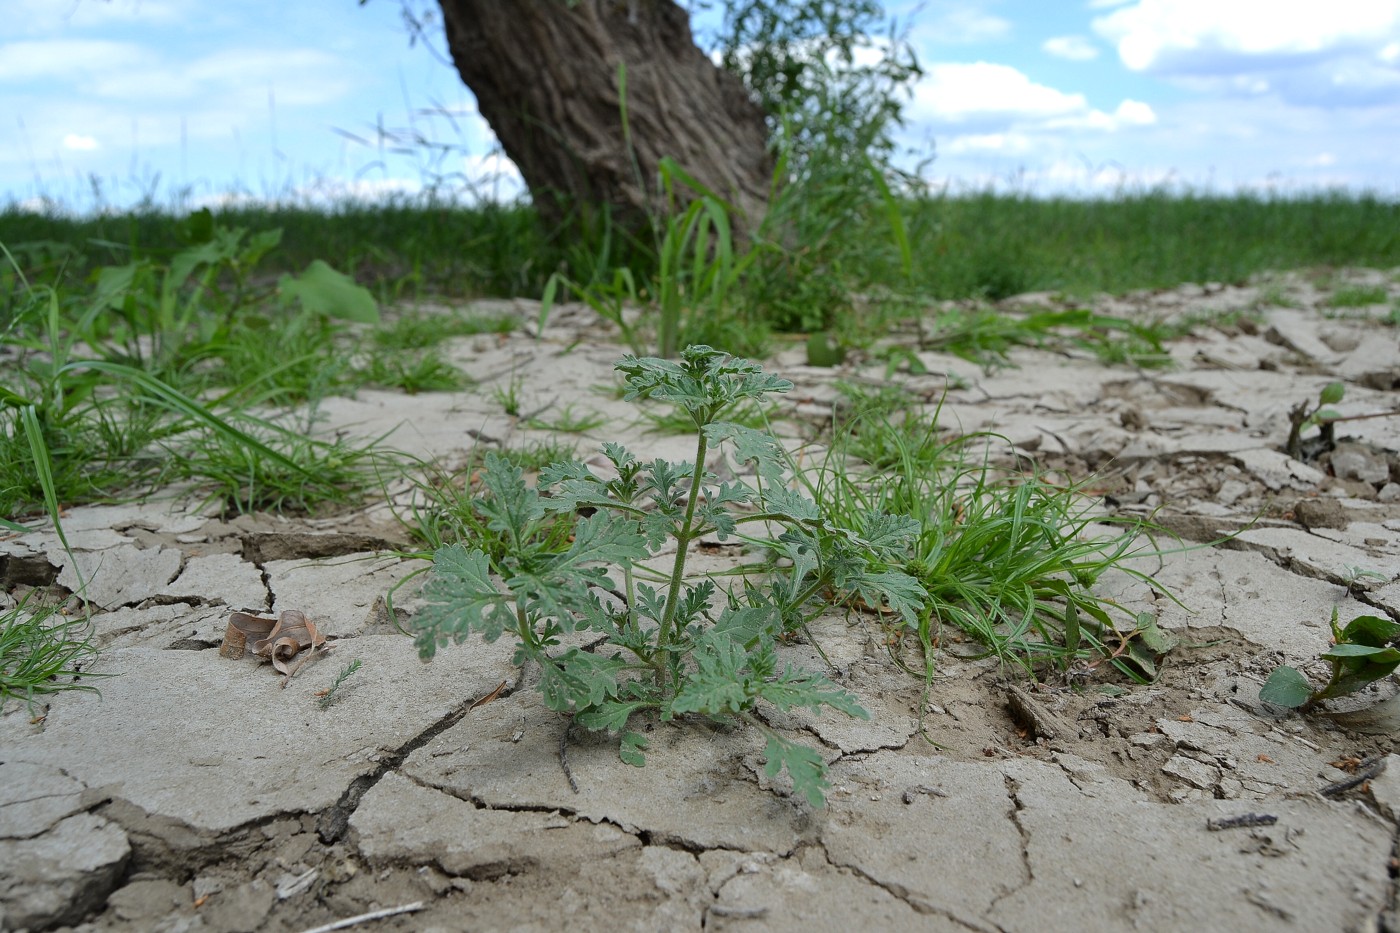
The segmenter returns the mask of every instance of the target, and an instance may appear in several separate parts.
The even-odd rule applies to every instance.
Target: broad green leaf
[[[1342,641],[1381,647],[1390,643],[1400,637],[1400,625],[1390,620],[1374,616],[1361,616],[1353,619],[1342,629]]]
[[[1388,676],[1396,670],[1397,662],[1372,663],[1366,658],[1351,658],[1336,662],[1340,668],[1336,676],[1318,695],[1318,699],[1328,699],[1358,692],[1370,684]]]
[[[783,711],[796,707],[806,707],[815,711],[824,706],[829,706],[852,717],[867,720],[871,718],[870,713],[859,705],[854,696],[831,683],[826,677],[816,673],[795,669],[789,666],[777,677],[762,684],[758,695]]]
[[[361,323],[379,323],[378,305],[369,291],[319,259],[313,261],[300,276],[283,275],[279,281],[279,292],[285,302],[298,301],[308,313]]]
[[[923,607],[927,594],[926,588],[915,578],[899,571],[885,571],[876,573],[864,574],[858,577],[851,589],[872,608],[887,605],[912,627],[916,624],[919,611]]]
[[[756,685],[745,672],[749,659],[742,645],[712,631],[703,638],[695,650],[694,657],[697,667],[684,682],[671,704],[671,712],[676,713],[692,712],[712,716],[735,713],[745,710],[751,705]]]
[[[1177,639],[1162,632],[1155,617],[1148,613],[1141,613],[1136,618],[1136,630],[1133,637],[1141,641],[1143,645],[1157,655],[1165,654],[1177,645]]]
[[[1321,392],[1319,396],[1319,400],[1322,405],[1329,405],[1336,404],[1343,400],[1345,393],[1345,387],[1343,383],[1339,381],[1335,381],[1326,385]]]
[[[594,707],[586,709],[576,714],[575,721],[584,728],[597,731],[606,731],[613,735],[624,730],[630,717],[639,710],[655,706],[655,702],[640,700],[627,701],[607,700]]]
[[[819,546],[815,537],[803,529],[788,529],[773,543],[773,549],[777,554],[790,560],[792,565],[790,572],[791,589],[789,594],[794,596],[805,587],[807,578],[818,570],[820,566]]]
[[[727,441],[732,444],[735,459],[740,463],[754,462],[762,470],[779,473],[786,463],[786,451],[771,434],[727,421],[719,421],[707,425],[704,430],[710,444],[716,446]]]
[[[526,485],[521,469],[496,452],[487,453],[482,476],[484,495],[475,501],[476,509],[486,517],[489,528],[502,534],[519,546],[530,532],[535,522],[545,514],[545,508],[537,491]]]
[[[1366,663],[1387,664],[1400,664],[1400,650],[1392,647],[1374,647],[1369,645],[1344,643],[1336,645],[1321,655],[1322,658],[1330,660],[1357,659],[1364,659]]]
[[[434,552],[432,575],[421,591],[425,605],[413,616],[411,627],[415,632],[415,643],[423,659],[432,659],[438,647],[451,641],[460,643],[477,631],[489,642],[497,640],[505,628],[515,622],[509,596],[502,594],[490,576],[488,558],[482,551],[451,544]]]
[[[745,606],[738,608],[727,608],[722,611],[712,631],[741,646],[751,651],[762,637],[774,637],[782,626],[773,606]]]
[[[121,309],[138,273],[146,265],[139,261],[122,266],[114,266],[104,267],[98,271],[92,302],[96,306],[117,310]]]
[[[823,332],[813,332],[809,337],[806,345],[807,353],[807,365],[815,367],[833,367],[841,364],[846,359],[846,348],[838,342],[834,342],[830,334]]]
[[[539,657],[542,675],[540,689],[548,708],[560,712],[582,711],[602,704],[605,699],[616,696],[618,688],[617,675],[627,668],[625,663],[617,659],[605,658],[575,648],[571,648],[557,658]]]
[[[871,509],[860,516],[859,536],[879,556],[891,559],[902,559],[907,556],[909,547],[922,530],[921,522],[912,516],[898,515]]]
[[[767,736],[765,751],[766,762],[764,772],[770,778],[775,777],[785,767],[793,783],[794,791],[803,795],[812,806],[819,808],[825,805],[824,791],[830,786],[825,777],[826,769],[825,762],[815,750],[792,742],[770,732]]]
[[[1305,676],[1291,666],[1280,666],[1272,672],[1261,689],[1259,696],[1262,701],[1286,708],[1295,708],[1305,705],[1312,693],[1312,687]]]
[[[619,758],[625,763],[637,767],[643,767],[646,759],[642,753],[648,746],[646,738],[641,734],[629,731],[622,734],[619,749]]]

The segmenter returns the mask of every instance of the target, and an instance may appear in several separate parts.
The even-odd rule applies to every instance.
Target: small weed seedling
[[[347,664],[338,674],[335,680],[329,688],[319,695],[318,706],[322,711],[326,710],[338,700],[338,691],[344,683],[360,669],[362,665],[361,659],[357,658]]]
[[[502,409],[507,416],[514,418],[520,417],[521,411],[521,389],[524,381],[518,377],[512,377],[506,386],[496,386],[492,392],[492,398]]]
[[[1345,394],[1345,386],[1340,382],[1331,382],[1320,391],[1317,404],[1310,407],[1306,401],[1299,404],[1289,411],[1290,431],[1285,447],[1287,454],[1297,459],[1315,459],[1318,454],[1332,449],[1335,444],[1335,424],[1345,422],[1400,416],[1400,409],[1351,415],[1343,415],[1328,406],[1341,402]],[[1305,441],[1303,434],[1315,427],[1320,429],[1317,437]]]
[[[488,455],[482,478],[484,493],[472,503],[490,536],[482,546],[448,545],[435,551],[433,573],[423,590],[424,605],[413,621],[420,653],[430,659],[440,646],[479,634],[491,642],[508,631],[517,639],[517,664],[537,663],[544,703],[585,728],[621,734],[620,758],[640,767],[647,739],[628,725],[634,716],[647,713],[665,721],[688,715],[747,722],[764,732],[769,777],[786,768],[796,790],[815,806],[824,803],[825,766],[820,754],[773,731],[756,715],[760,701],[782,710],[828,706],[860,718],[869,717],[853,697],[820,675],[779,664],[777,638],[805,624],[804,606],[828,591],[887,607],[913,624],[921,597],[914,579],[882,568],[878,556],[914,533],[912,521],[873,514],[865,525],[878,538],[840,529],[822,519],[818,505],[783,483],[784,452],[771,435],[719,419],[726,412],[792,386],[751,363],[700,345],[682,350],[680,362],[628,356],[616,365],[628,382],[627,400],[650,399],[672,405],[688,418],[697,440],[694,462],[640,461],[617,443],[602,446],[617,476],[604,480],[579,461],[559,462],[543,470],[537,489],[526,486],[521,471],[497,455]],[[713,534],[724,540],[751,526],[785,528],[769,545],[788,559],[766,587],[746,580],[742,592],[719,593],[713,580],[687,581],[686,558],[697,539]],[[720,446],[757,465],[756,483],[721,482],[704,470],[707,454]],[[639,563],[660,554],[669,540],[676,548],[669,576],[659,590],[639,581]],[[594,650],[560,646],[563,637],[583,630],[603,636]],[[555,534],[559,520],[577,515],[571,536]]]
[[[1286,453],[1298,460],[1305,456],[1302,434],[1316,427],[1321,430],[1316,442],[1321,444],[1321,449],[1328,449],[1332,446],[1334,430],[1331,423],[1341,415],[1329,406],[1339,403],[1344,398],[1345,388],[1342,382],[1330,382],[1320,391],[1317,404],[1310,407],[1307,402],[1300,403],[1289,411],[1290,431],[1286,446]]]
[[[526,428],[569,434],[581,434],[590,432],[604,426],[608,421],[602,414],[590,408],[581,412],[576,411],[575,406],[571,403],[563,406],[550,420],[540,415],[530,418],[526,422]]]
[[[1275,668],[1260,691],[1260,699],[1271,704],[1306,712],[1322,701],[1354,693],[1368,685],[1393,673],[1400,665],[1400,624],[1374,616],[1359,616],[1340,628],[1335,607],[1330,622],[1333,646],[1320,656],[1331,665],[1331,674],[1326,684],[1316,690],[1301,672],[1287,665]]]

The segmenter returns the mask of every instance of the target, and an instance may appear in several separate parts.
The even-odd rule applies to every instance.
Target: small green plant
[[[926,606],[913,629],[929,666],[944,624],[977,641],[998,658],[1036,675],[1047,662],[1062,669],[1092,669],[1105,661],[1136,681],[1155,678],[1157,659],[1171,647],[1150,616],[1136,616],[1093,590],[1100,577],[1111,571],[1150,582],[1129,560],[1156,552],[1142,541],[1152,527],[1138,520],[1105,519],[1079,488],[1059,486],[1034,472],[998,470],[988,460],[993,445],[1011,445],[996,435],[939,436],[938,410],[920,415],[892,390],[847,388],[848,397],[862,400],[850,416],[838,419],[829,457],[801,475],[828,520],[840,527],[858,529],[871,512],[913,516],[914,535],[886,557],[891,566],[919,581]],[[871,464],[865,471],[850,468],[852,456]],[[1118,533],[1106,532],[1105,525],[1118,525]]]
[[[1280,282],[1270,282],[1261,288],[1254,304],[1255,309],[1266,307],[1295,308],[1301,307],[1300,302],[1291,294],[1286,285]]]
[[[193,444],[186,436],[168,446],[163,479],[188,481],[225,513],[246,514],[261,510],[313,512],[319,507],[354,501],[374,485],[374,472],[395,459],[395,453],[378,448],[379,440],[355,441],[342,438],[327,442],[300,435],[267,422],[252,420],[249,433],[231,434],[209,429]]]
[[[434,350],[416,352],[402,350],[376,355],[356,375],[373,385],[399,389],[410,395],[427,392],[460,390],[470,385],[471,381],[461,370],[445,360]]]
[[[574,404],[565,404],[550,420],[540,416],[532,417],[526,421],[525,426],[529,428],[564,433],[586,433],[601,427],[607,423],[607,419],[595,410],[589,410],[583,413],[576,413]]]
[[[1090,352],[1108,364],[1129,364],[1141,367],[1163,366],[1171,362],[1161,342],[1170,334],[1164,325],[1131,321],[1125,318],[1083,309],[1038,311],[1030,314],[1006,314],[986,308],[969,309],[954,307],[935,316],[919,341],[922,349],[950,352],[990,369],[1008,364],[1008,352],[1015,347],[1073,348]]]
[[[83,665],[96,659],[97,650],[90,640],[88,619],[66,617],[50,606],[29,606],[30,593],[9,609],[0,614],[0,702],[12,696],[31,703],[37,695],[67,690],[95,691],[95,687],[78,679],[107,676],[83,671]]]
[[[318,707],[324,711],[336,702],[339,697],[338,691],[345,682],[362,667],[362,659],[356,658],[346,665],[338,674],[332,685],[319,696]]]
[[[1260,699],[1271,704],[1306,712],[1322,701],[1355,693],[1370,684],[1392,674],[1400,665],[1400,624],[1375,616],[1358,616],[1344,626],[1338,626],[1338,611],[1334,608],[1330,622],[1333,645],[1319,656],[1329,663],[1331,669],[1327,684],[1315,689],[1305,675],[1291,666],[1281,665],[1271,673],[1260,692]]]
[[[538,664],[544,703],[585,728],[621,734],[620,757],[629,764],[643,765],[646,738],[628,726],[634,716],[651,715],[665,721],[688,715],[741,720],[764,732],[769,776],[786,768],[796,790],[815,806],[824,802],[825,768],[821,755],[771,729],[759,717],[760,702],[780,709],[828,706],[859,718],[869,716],[852,697],[820,675],[779,664],[777,639],[805,624],[810,603],[831,592],[883,606],[912,623],[921,599],[915,580],[886,568],[880,558],[913,534],[913,522],[871,512],[860,531],[840,529],[823,519],[817,504],[783,483],[784,452],[772,436],[721,419],[730,409],[792,387],[753,364],[700,345],[682,350],[680,362],[628,356],[616,365],[628,383],[628,400],[649,399],[670,404],[689,418],[697,443],[692,462],[639,461],[617,443],[602,446],[616,476],[604,480],[578,460],[553,464],[533,489],[502,457],[487,455],[482,493],[471,505],[490,534],[490,547],[453,545],[436,550],[432,575],[422,592],[425,605],[412,620],[420,653],[430,659],[440,646],[479,634],[491,642],[509,631],[517,640],[517,662]],[[689,581],[686,558],[697,540],[712,533],[722,539],[737,535],[741,526],[783,527],[780,536],[763,540],[784,558],[784,569],[762,586],[750,581],[722,595],[713,580]],[[710,451],[719,447],[758,467],[755,483],[722,482],[702,470]],[[670,573],[651,586],[642,563],[663,553],[668,543],[675,547]],[[564,636],[581,630],[603,636],[593,649],[559,648]],[[561,517],[573,521],[571,535],[557,534]]]
[[[1388,299],[1388,291],[1384,285],[1363,286],[1359,285],[1350,285],[1338,288],[1329,299],[1328,304],[1334,308],[1360,308],[1385,303]]]
[[[387,350],[434,349],[450,338],[488,333],[493,334],[507,334],[518,326],[518,320],[508,315],[466,315],[458,313],[420,313],[405,314],[373,330],[373,339],[378,346]]]
[[[492,391],[492,398],[508,417],[517,418],[521,415],[521,390],[524,380],[517,376],[513,376],[505,386],[498,385]]]
[[[640,286],[629,268],[616,268],[611,278],[580,284],[557,272],[546,284],[540,309],[540,328],[544,326],[560,288],[570,291],[618,328],[624,341],[635,353],[643,353],[644,335],[627,313],[634,308],[651,304],[655,311],[656,345],[662,357],[674,357],[680,345],[707,340],[750,354],[762,349],[767,330],[747,317],[739,293],[746,271],[757,256],[757,250],[737,247],[731,225],[732,206],[683,170],[673,159],[662,158],[659,168],[668,208],[656,221],[655,274]],[[690,201],[682,197],[681,185],[695,193]]]
[[[1337,411],[1329,407],[1342,401],[1345,395],[1345,385],[1340,382],[1330,382],[1319,393],[1317,404],[1311,406],[1305,401],[1291,409],[1289,413],[1290,431],[1285,448],[1288,455],[1300,460],[1305,457],[1303,434],[1315,427],[1321,429],[1315,444],[1319,450],[1331,449],[1334,432],[1332,422],[1341,417]]]

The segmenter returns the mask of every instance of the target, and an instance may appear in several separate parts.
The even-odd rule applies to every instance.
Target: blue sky
[[[1400,196],[1400,0],[929,0],[885,3],[907,29],[925,72],[908,103],[904,141],[936,156],[925,172],[932,182],[959,190],[997,185],[1043,193],[1090,194],[1165,183],[1221,190],[1341,187]],[[130,203],[144,194],[192,205],[233,197],[315,197],[417,190],[435,181],[488,196],[517,191],[512,166],[494,153],[492,137],[454,71],[422,44],[410,47],[396,0],[244,0],[235,4],[196,0],[6,0],[8,25],[0,42],[0,199],[29,204],[47,198],[77,209]]]

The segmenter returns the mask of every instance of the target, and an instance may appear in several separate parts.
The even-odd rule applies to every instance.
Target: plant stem
[[[698,433],[697,450],[694,463],[686,511],[681,529],[676,533],[677,551],[673,567],[669,591],[658,634],[658,663],[664,664],[669,650],[673,623],[681,592],[688,549],[692,536],[693,522],[704,474],[704,464],[707,451],[707,439],[702,428]]]

